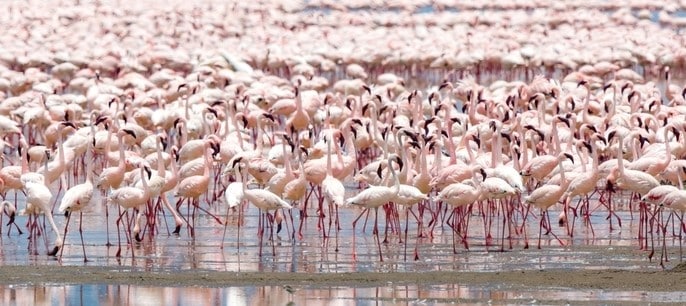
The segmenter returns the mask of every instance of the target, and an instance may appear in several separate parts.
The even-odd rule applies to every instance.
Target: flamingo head
[[[572,164],[574,163],[574,159],[572,155],[569,153],[563,153],[564,156],[572,162]]]

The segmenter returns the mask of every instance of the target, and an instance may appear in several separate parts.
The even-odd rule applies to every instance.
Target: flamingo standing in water
[[[223,249],[224,242],[229,221],[228,220],[228,216],[230,211],[236,207],[240,205],[244,198],[243,187],[243,180],[242,175],[239,169],[240,165],[239,163],[238,167],[233,167],[235,181],[229,184],[224,192],[225,199],[227,204],[227,209],[224,229],[221,248]],[[237,238],[238,236],[237,244],[239,250],[240,248],[240,224],[242,208],[239,207],[238,209],[239,219],[239,223],[237,227]],[[223,175],[226,175],[231,168],[227,167]]]
[[[192,204],[193,209],[193,214],[188,217],[192,220],[185,220],[189,227],[189,232],[192,238],[195,234],[194,227],[195,211],[199,206],[199,197],[208,191],[210,177],[210,170],[212,162],[209,153],[209,149],[211,146],[211,142],[204,142],[204,152],[203,154],[204,166],[202,174],[190,176],[182,179],[179,183],[175,196],[180,198],[179,199],[176,204],[177,211],[184,199],[189,199],[189,209]],[[190,201],[192,198],[192,203]]]
[[[129,186],[124,187],[113,190],[109,198],[109,203],[117,204],[126,210],[120,214],[116,222],[119,240],[119,247],[115,256],[120,258],[121,252],[121,239],[119,227],[120,222],[123,215],[127,209],[132,208],[138,210],[136,214],[136,226],[141,215],[140,207],[144,206],[150,198],[150,189],[148,188],[146,172],[151,172],[145,164],[141,163],[139,167],[141,174],[142,188],[140,188]],[[133,229],[135,231],[137,227]],[[138,234],[136,231],[134,234]]]
[[[363,214],[368,213],[370,208],[374,208],[375,212],[375,220],[373,232],[376,237],[380,261],[383,261],[383,258],[378,230],[378,208],[396,199],[400,189],[400,184],[399,179],[395,170],[391,163],[400,159],[398,156],[390,156],[387,161],[394,181],[394,187],[382,186],[370,186],[355,196],[350,198],[346,202],[347,205],[355,205],[363,207],[365,208],[353,222],[353,248],[355,248],[355,230],[356,224],[362,216]],[[356,257],[354,250],[352,255]]]
[[[43,182],[27,182],[24,187],[26,194],[27,207],[31,205],[44,213],[56,235],[55,246],[47,255],[55,256],[62,246],[63,242],[60,232],[55,223],[53,217],[51,204],[52,194],[49,188]]]
[[[110,189],[118,189],[123,181],[126,168],[126,162],[123,138],[128,134],[135,138],[135,134],[132,130],[123,129],[117,132],[119,158],[117,166],[104,168],[96,180],[96,186],[103,194],[107,194]],[[109,233],[109,213],[108,206],[105,204],[106,229],[107,241],[107,245],[110,246]],[[105,155],[111,153],[106,149]],[[109,150],[109,144],[107,146]]]
[[[266,218],[270,225],[271,233],[270,238],[273,239],[273,227],[272,225],[279,209],[289,209],[293,208],[290,204],[277,195],[270,191],[265,189],[248,189],[246,180],[241,180],[243,181],[242,185],[243,197],[254,205],[259,209],[260,213],[258,228],[259,244],[260,244],[259,253],[262,257],[262,244],[264,232],[264,219]],[[232,165],[232,168],[239,164],[247,167],[241,156],[240,158],[235,159]],[[277,211],[273,217],[268,212],[273,210]],[[273,255],[275,255],[275,244],[272,242]],[[262,213],[266,213],[266,217],[263,217]]]
[[[469,211],[465,212],[461,217],[466,220],[457,221],[457,210],[461,207],[477,202],[481,194],[481,184],[476,179],[476,170],[472,177],[472,185],[461,183],[453,183],[443,188],[433,200],[436,202],[441,201],[449,205],[453,206],[453,249],[455,255],[457,253],[454,236],[461,226],[463,221],[467,221],[467,224],[464,224],[465,233],[462,237],[463,243],[466,249],[470,249],[467,242],[466,231],[468,229]],[[484,169],[479,168],[483,181],[486,177],[486,173]]]
[[[547,231],[546,234],[551,233],[563,246],[564,244],[552,231],[548,214],[547,209],[551,206],[555,204],[560,200],[571,182],[565,177],[563,165],[560,162],[559,166],[560,170],[560,185],[548,184],[541,186],[533,191],[525,198],[525,202],[530,205],[540,208],[542,212],[541,217],[539,231],[538,248],[541,249],[541,238],[542,230],[545,225]]]
[[[84,262],[88,261],[85,250],[85,246],[83,238],[82,223],[83,209],[90,205],[92,199],[94,194],[93,176],[92,169],[92,162],[86,162],[86,180],[84,183],[73,186],[67,190],[63,196],[58,210],[60,213],[65,212],[67,213],[67,221],[65,225],[64,236],[66,240],[66,237],[69,223],[72,213],[79,211],[79,230],[84,258]],[[86,154],[86,160],[91,161],[93,156],[92,151],[92,145],[89,145]]]
[[[11,231],[11,226],[14,225],[19,233],[19,235],[24,234],[15,222],[16,210],[16,208],[11,202],[7,201],[2,201],[2,203],[0,203],[0,208],[3,212],[0,212],[0,228],[1,230],[2,220],[2,215],[6,214],[9,218],[9,220],[7,224],[8,226],[8,237]]]
[[[338,252],[338,242],[339,220],[338,207],[345,204],[344,200],[345,194],[345,188],[341,181],[336,178],[332,175],[331,146],[332,141],[327,141],[327,156],[326,175],[324,179],[322,180],[321,185],[324,197],[335,210],[336,217],[334,223],[336,227],[335,232],[335,251]]]

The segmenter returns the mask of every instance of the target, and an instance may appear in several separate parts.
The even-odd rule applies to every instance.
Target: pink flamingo
[[[370,208],[374,208],[375,212],[375,220],[373,232],[375,235],[379,252],[380,261],[383,261],[383,257],[381,247],[378,229],[378,208],[389,202],[394,201],[397,197],[400,187],[400,183],[396,172],[391,163],[393,160],[397,161],[400,157],[394,156],[388,158],[389,169],[390,169],[394,182],[394,187],[382,186],[370,186],[355,196],[347,199],[346,204],[349,205],[355,205],[364,207],[364,209],[353,222],[353,247],[355,247],[355,230],[356,224],[365,212],[368,213]],[[353,256],[356,256],[355,252],[353,250]]]

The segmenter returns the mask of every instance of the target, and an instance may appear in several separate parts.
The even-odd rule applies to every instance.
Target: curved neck
[[[140,167],[141,177],[143,189],[146,193],[150,191],[149,190],[147,183],[147,177],[146,172],[144,168],[145,167]]]

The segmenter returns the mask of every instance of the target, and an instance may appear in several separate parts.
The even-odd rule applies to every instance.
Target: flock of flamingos
[[[164,216],[174,216],[174,234],[194,236],[199,213],[209,215],[220,224],[227,224],[225,216],[244,213],[248,204],[258,207],[261,217],[245,221],[257,223],[261,254],[265,232],[286,230],[293,239],[302,239],[303,224],[314,221],[323,240],[336,239],[340,230],[352,227],[354,236],[371,230],[375,236],[380,260],[384,260],[381,244],[391,239],[407,242],[440,233],[436,226],[447,226],[453,236],[453,250],[469,249],[475,218],[486,245],[507,249],[517,240],[528,249],[527,227],[538,227],[538,248],[544,235],[564,245],[560,236],[572,237],[582,227],[593,233],[592,215],[604,214],[611,231],[623,225],[617,210],[629,210],[639,220],[638,245],[653,254],[657,238],[680,237],[684,231],[686,156],[686,91],[681,80],[686,59],[683,37],[675,34],[683,20],[669,15],[679,7],[667,0],[656,22],[647,8],[603,10],[602,4],[585,8],[588,17],[572,16],[573,7],[504,7],[488,13],[463,7],[450,12],[444,3],[432,2],[433,14],[420,14],[410,5],[403,5],[391,14],[321,2],[321,11],[302,5],[274,2],[259,8],[245,3],[191,5],[182,3],[151,12],[143,1],[126,10],[96,3],[39,11],[24,3],[2,4],[15,13],[2,16],[3,37],[18,43],[0,48],[0,145],[3,149],[0,182],[3,214],[10,218],[4,230],[22,232],[24,227],[13,222],[15,213],[27,213],[29,238],[56,237],[47,254],[60,257],[72,217],[101,218],[108,226],[115,219],[120,255],[123,232],[129,245],[160,234]],[[352,225],[339,222],[338,216],[341,209],[360,211]],[[52,214],[66,214],[67,220],[58,228]],[[89,213],[94,205],[104,207],[104,216]],[[43,229],[42,215],[53,231]],[[409,234],[410,222],[416,223],[416,232]],[[546,212],[556,206],[553,221]],[[414,259],[420,258],[415,244]]]

